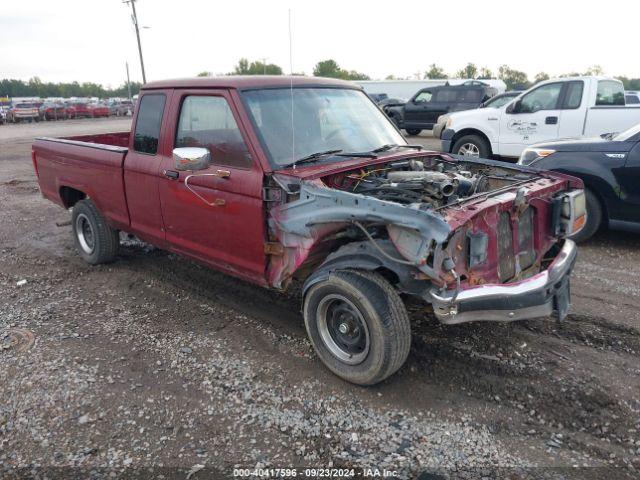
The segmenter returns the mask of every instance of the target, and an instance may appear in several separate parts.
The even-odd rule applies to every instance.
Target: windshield
[[[640,124],[638,124],[618,134],[611,140],[616,141],[626,141],[628,140],[635,135],[640,133]]]
[[[519,93],[512,95],[507,95],[499,96],[487,101],[484,106],[492,108],[499,108],[505,105],[511,101],[511,100],[519,95]]]
[[[406,145],[406,141],[385,116],[361,90],[330,88],[288,88],[286,89],[269,89],[246,91],[243,95],[255,126],[274,167],[283,166],[314,153],[331,150],[337,150],[345,152],[367,152],[388,144]]]

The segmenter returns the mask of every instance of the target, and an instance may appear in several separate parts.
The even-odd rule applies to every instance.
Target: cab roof
[[[363,89],[360,85],[347,81],[329,78],[319,77],[292,76],[272,75],[252,75],[242,76],[228,75],[230,76],[185,78],[179,79],[172,79],[150,82],[143,85],[142,90],[182,88],[222,88],[243,90],[267,88],[306,87],[329,87],[338,88]]]

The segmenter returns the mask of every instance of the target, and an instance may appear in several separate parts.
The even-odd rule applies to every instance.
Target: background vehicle
[[[91,111],[87,103],[75,102],[68,107],[69,118],[83,118],[81,117],[87,118],[92,116]]]
[[[59,103],[45,103],[40,106],[39,110],[40,120],[52,120],[67,119],[67,109],[63,104]]]
[[[295,278],[300,281],[305,325],[314,348],[327,367],[341,377],[357,384],[375,384],[397,371],[407,358],[411,342],[409,319],[400,292],[433,305],[435,316],[446,325],[479,320],[516,320],[556,314],[562,320],[569,309],[569,277],[576,255],[575,243],[564,237],[578,230],[584,220],[582,181],[557,173],[547,173],[485,160],[455,158],[409,146],[387,117],[353,83],[327,79],[282,76],[202,78],[149,83],[143,87],[130,132],[82,136],[63,139],[39,138],[33,146],[33,161],[42,195],[67,209],[73,207],[72,225],[79,254],[90,264],[106,263],[117,256],[120,229],[151,243],[265,287],[285,291]],[[288,145],[295,126],[286,120],[296,113],[297,142]],[[561,216],[551,216],[559,204],[564,206]]]
[[[396,124],[398,128],[405,129],[409,135],[418,135],[422,129],[431,129],[436,122],[438,117],[449,112],[475,108],[498,93],[497,89],[477,81],[473,81],[461,85],[432,87],[423,89],[418,92],[403,106],[391,106],[385,107],[384,111]]]
[[[625,130],[640,122],[640,109],[636,107],[626,107],[623,84],[618,80],[604,77],[587,76],[555,79],[539,83],[505,106],[489,111],[482,109],[455,113],[451,115],[442,134],[442,151],[460,154],[471,154],[485,158],[495,155],[503,157],[518,157],[528,145],[566,138],[587,137]]]
[[[624,230],[640,231],[640,123],[626,131],[618,134],[609,139],[597,137],[578,140],[570,140],[538,144],[528,148],[521,154],[518,164],[565,173],[582,179],[585,185],[587,208],[587,220],[584,229],[575,235],[575,240],[580,241],[588,239],[601,227]]]
[[[33,103],[17,103],[8,110],[7,115],[7,119],[9,122],[16,123],[23,121],[39,121],[39,114],[38,107]]]
[[[478,108],[499,108],[505,105],[513,99],[520,95],[523,91],[511,91],[496,95],[482,103]],[[434,138],[440,138],[451,113],[450,113],[439,116],[432,130]]]
[[[105,104],[101,103],[92,103],[87,105],[87,108],[89,112],[91,117],[97,118],[98,117],[110,117],[110,111],[109,107]]]
[[[109,103],[110,115],[121,116],[132,115],[133,113],[134,107],[132,102],[127,100],[128,101],[120,101]]]
[[[640,105],[640,93],[639,93],[635,91],[626,91],[625,94],[625,101],[627,105]]]

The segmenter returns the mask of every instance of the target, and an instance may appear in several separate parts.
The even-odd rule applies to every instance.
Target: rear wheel
[[[312,286],[305,297],[303,311],[307,332],[316,352],[325,365],[336,375],[352,383],[363,385],[373,385],[395,373],[405,362],[410,349],[411,337],[409,319],[404,305],[395,289],[380,275],[370,272],[354,270],[332,272],[328,278]]]
[[[465,135],[456,141],[452,149],[453,154],[463,155],[481,158],[489,158],[491,155],[491,149],[489,143],[483,138],[477,135]]]
[[[86,199],[78,202],[73,208],[72,219],[72,224],[75,243],[82,258],[89,263],[93,265],[111,262],[116,258],[119,247],[119,232],[108,225],[104,218],[95,205],[91,200]]]
[[[603,218],[603,209],[599,199],[590,189],[585,189],[586,205],[587,216],[585,226],[576,234],[569,237],[576,242],[583,242],[590,238],[598,231],[602,224]]]
[[[413,136],[415,136],[420,134],[422,130],[420,129],[406,129],[407,134]]]

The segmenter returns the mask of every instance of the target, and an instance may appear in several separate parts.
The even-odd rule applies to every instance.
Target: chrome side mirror
[[[181,171],[196,171],[208,168],[211,164],[211,156],[210,152],[207,148],[197,147],[181,147],[173,149],[173,158],[176,170]]]

